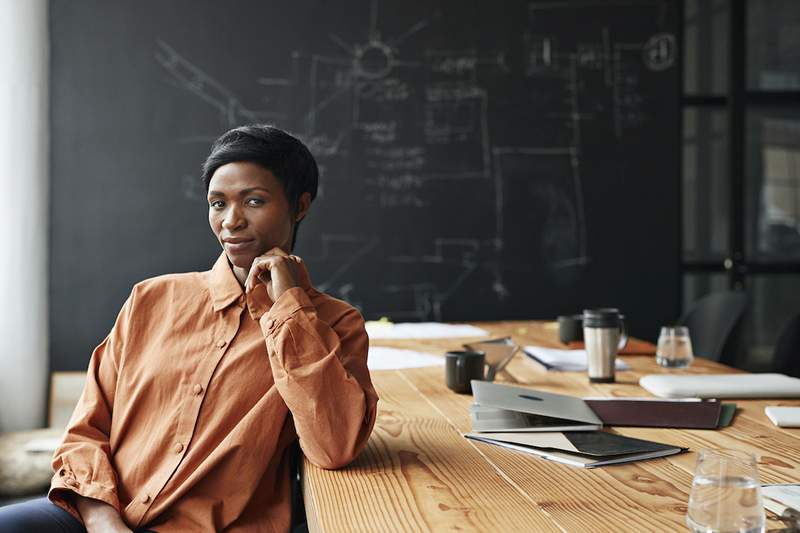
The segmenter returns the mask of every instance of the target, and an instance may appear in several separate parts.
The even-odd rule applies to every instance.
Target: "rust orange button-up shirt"
[[[374,425],[377,400],[367,369],[368,338],[361,315],[351,306],[311,288],[305,268],[300,268],[300,287],[289,289],[272,304],[262,283],[245,296],[223,253],[209,272],[165,275],[136,284],[110,333],[92,354],[84,390],[53,461],[54,476],[48,498],[81,519],[70,499],[73,493],[104,501],[117,509],[131,528],[147,527],[161,533],[195,531],[287,531],[290,521],[289,449],[297,437],[307,459],[326,469],[347,465],[363,448]]]

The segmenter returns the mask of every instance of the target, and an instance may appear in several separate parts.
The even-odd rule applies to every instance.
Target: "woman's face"
[[[301,219],[307,211],[310,203],[308,192],[300,197],[297,214],[292,213],[282,185],[272,172],[257,164],[249,162],[235,162],[223,165],[216,170],[210,179],[208,197],[210,226],[232,265],[248,271],[255,258],[277,246],[290,254],[295,222]]]

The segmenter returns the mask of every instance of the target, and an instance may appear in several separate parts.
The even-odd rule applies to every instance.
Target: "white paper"
[[[546,348],[538,346],[525,346],[524,351],[552,368],[548,368],[548,370],[563,371],[586,371],[588,367],[587,360],[587,355],[585,350],[569,350]],[[617,357],[615,361],[616,366],[616,370],[630,370],[629,365]]]
[[[430,322],[414,323],[394,323],[375,321],[368,321],[365,326],[370,339],[423,339],[446,338],[475,337],[488,336],[488,331],[466,324],[451,324]]]
[[[411,368],[435,366],[443,366],[445,361],[444,356],[438,356],[416,351],[386,347],[370,346],[368,354],[368,368],[371,370],[381,370]]]
[[[796,510],[800,510],[800,484],[777,484],[773,485],[762,485],[762,495],[765,507],[779,516],[781,516],[787,507]]]

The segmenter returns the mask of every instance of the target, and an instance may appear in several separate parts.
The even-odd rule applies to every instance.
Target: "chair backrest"
[[[773,359],[773,370],[785,374],[796,377],[800,377],[800,312],[793,317],[783,326],[774,350]]]
[[[307,531],[307,522],[302,491],[301,479],[303,455],[298,441],[296,439],[290,446],[289,470],[290,482],[291,508],[291,516],[290,531]]]
[[[688,326],[695,355],[709,359],[730,364],[734,362],[742,319],[747,308],[748,298],[745,293],[733,291],[721,291],[706,296],[695,302],[679,320],[679,325]]]

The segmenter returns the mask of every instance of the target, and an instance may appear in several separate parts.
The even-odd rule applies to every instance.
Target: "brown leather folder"
[[[635,400],[611,399],[607,400],[587,399],[585,401],[589,406],[602,421],[604,425],[673,428],[702,429],[714,429],[718,427],[721,408],[721,404],[718,400],[704,401]]]

